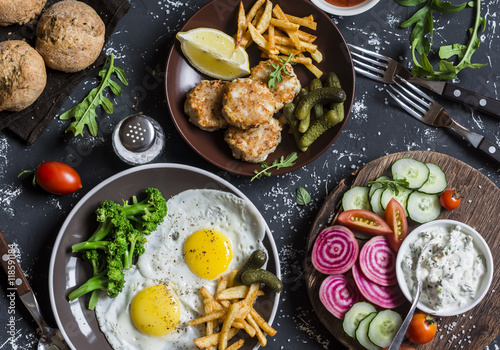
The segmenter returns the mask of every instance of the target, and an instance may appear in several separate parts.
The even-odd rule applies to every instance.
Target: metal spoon
[[[388,349],[389,350],[399,350],[400,347],[404,339],[410,322],[412,318],[419,300],[422,290],[422,286],[423,282],[420,278],[420,270],[421,260],[423,260],[424,254],[432,242],[430,240],[422,249],[418,257],[416,264],[417,264],[416,269],[417,288],[413,302],[409,311],[401,326],[395,336]]]
[[[8,277],[8,292],[13,294],[16,290],[19,297],[40,327],[41,333],[37,349],[40,350],[68,350],[70,349],[59,330],[48,326],[43,317],[32,289],[20,267],[15,257],[14,252],[8,244],[2,231],[0,229],[0,262]]]

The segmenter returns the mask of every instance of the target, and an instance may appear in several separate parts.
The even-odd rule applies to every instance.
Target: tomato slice
[[[386,207],[384,216],[385,220],[391,228],[392,232],[388,237],[388,240],[391,247],[397,253],[403,241],[406,237],[408,233],[408,226],[407,219],[405,214],[404,209],[401,205],[396,199],[392,198],[389,202]]]
[[[358,209],[352,209],[343,212],[339,215],[338,220],[339,224],[347,227],[355,231],[371,235],[387,235],[392,234],[392,230],[390,226],[378,215],[372,212],[366,210]]]

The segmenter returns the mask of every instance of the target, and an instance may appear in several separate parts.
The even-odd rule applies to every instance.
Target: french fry
[[[249,287],[244,285],[239,285],[241,286],[236,286],[224,289],[217,293],[216,298],[216,300],[226,300],[241,299],[245,297],[247,295]]]
[[[237,27],[236,39],[235,48],[236,49],[240,46],[241,42],[243,39],[247,28],[247,24],[245,12],[244,7],[242,2],[240,2],[238,14]]]
[[[300,26],[306,27],[312,29],[312,30],[316,30],[317,26],[317,24],[314,20],[313,16],[311,15],[310,15],[306,17],[298,17],[287,14],[285,14],[286,18],[291,22]]]
[[[195,345],[199,347],[197,348],[203,349],[211,346],[215,346],[219,343],[219,339],[221,335],[221,332],[217,333],[215,333],[211,335],[198,338],[194,340]],[[233,338],[238,332],[239,330],[235,328],[233,328],[229,330],[227,337],[229,339]]]
[[[241,339],[237,341],[230,346],[225,349],[227,350],[237,350],[241,348],[244,344],[244,339]]]
[[[258,339],[262,347],[266,346],[267,342],[267,340],[264,334],[251,314],[248,314],[246,318],[246,319],[250,325],[254,328],[256,332],[256,336]]]
[[[296,30],[291,30],[285,29],[285,31],[292,41],[294,45],[295,49],[302,50],[302,46],[300,41],[296,33]],[[273,8],[273,13],[277,18],[286,22],[290,22],[289,21],[285,14],[279,5],[275,5],[274,10]]]
[[[309,53],[313,59],[314,60],[319,63],[323,60],[323,56],[321,52],[318,50],[317,49],[313,51],[313,50],[306,49]]]
[[[238,272],[238,270],[232,270],[229,275],[229,286],[232,287],[234,286],[234,281],[235,277]]]
[[[317,39],[317,36],[314,35],[307,32],[303,31],[299,29],[296,34],[298,34],[297,35],[301,41],[306,42],[312,43],[313,42]]]
[[[300,27],[299,25],[291,22],[287,20],[272,18],[271,20],[271,24],[284,30],[289,31],[287,30],[293,31],[297,31]]]
[[[212,320],[214,321],[210,321],[206,322],[206,326],[205,327],[206,331],[206,335],[210,335],[214,333],[214,331],[217,326],[217,320]],[[213,299],[204,299],[204,306],[205,316],[213,311]],[[207,348],[207,350],[215,350],[214,346],[212,346]]]
[[[261,329],[268,334],[268,335],[273,336],[278,332],[266,322],[256,310],[252,308],[253,309],[249,312],[252,317],[256,322]]]
[[[270,24],[268,28],[268,35],[267,39],[269,43],[270,52],[276,49],[275,36],[275,29],[274,25]],[[278,50],[279,52],[279,49]]]
[[[252,38],[252,39],[259,47],[268,52],[276,54],[279,52],[275,49],[272,52],[270,49],[269,43],[257,30],[252,24],[248,24],[248,29]]]
[[[270,0],[266,0],[266,5],[262,14],[257,23],[256,28],[259,33],[262,34],[267,30],[272,19],[272,13],[273,5]]]
[[[214,311],[209,313],[204,316],[188,321],[189,326],[194,326],[198,325],[221,318],[226,315],[228,311],[227,309],[222,309],[224,310],[220,310]]]
[[[257,0],[251,8],[249,12],[247,13],[246,20],[247,23],[252,21],[256,15],[258,10],[260,9],[265,2],[267,0]]]
[[[219,350],[224,350],[227,348],[227,344],[229,339],[229,333],[232,328],[232,325],[241,308],[241,304],[238,302],[231,305],[225,319],[221,330],[221,334],[219,338]]]
[[[246,320],[236,319],[233,323],[233,327],[245,330],[245,331],[250,337],[254,337],[256,332],[255,330]]]

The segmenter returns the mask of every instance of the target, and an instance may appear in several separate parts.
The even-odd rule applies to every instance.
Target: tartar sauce
[[[409,254],[404,257],[401,263],[406,282],[413,296],[416,292],[416,263],[422,249],[428,242],[433,240],[424,253],[420,268],[420,276],[423,282],[420,302],[432,309],[441,312],[465,306],[472,303],[478,290],[481,279],[485,274],[486,267],[484,257],[475,249],[472,236],[461,231],[461,226],[457,225],[448,229],[440,226],[429,228],[421,232],[415,241],[409,244]]]

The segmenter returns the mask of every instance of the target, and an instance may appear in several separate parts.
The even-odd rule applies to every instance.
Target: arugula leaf
[[[80,135],[83,136],[83,131],[86,125],[93,137],[97,136],[97,124],[96,120],[97,116],[96,109],[100,105],[108,115],[113,113],[113,104],[108,98],[103,95],[105,88],[109,87],[112,93],[118,96],[122,96],[122,90],[120,86],[110,78],[114,72],[123,85],[128,85],[128,81],[123,70],[119,67],[114,65],[114,56],[112,53],[106,60],[102,70],[98,73],[101,78],[101,82],[96,88],[92,89],[82,102],[60,115],[60,120],[68,120],[75,119],[64,132],[73,132],[74,136]],[[109,61],[109,65],[106,69],[106,67]]]
[[[284,60],[280,57],[279,58],[282,64],[281,65],[270,62],[271,66],[275,69],[274,71],[270,73],[270,78],[268,82],[268,87],[271,88],[276,88],[276,82],[280,83],[283,81],[283,77],[281,73],[282,71],[287,75],[291,75],[289,71],[285,68],[288,63],[292,65],[296,64],[295,63],[290,61],[293,57],[294,55],[290,52],[286,61]]]
[[[407,20],[400,25],[404,28],[414,25],[410,35],[410,40],[412,48],[412,57],[414,64],[413,71],[415,75],[435,80],[452,80],[462,69],[467,68],[479,69],[487,64],[471,63],[472,54],[478,49],[480,42],[478,35],[479,28],[483,26],[483,32],[486,26],[486,21],[480,14],[481,0],[471,1],[456,5],[446,2],[442,2],[438,0],[396,0],[401,6],[415,6],[426,3]],[[464,9],[467,5],[476,7],[476,16],[474,26],[469,29],[470,37],[467,45],[459,44],[446,45],[439,48],[439,70],[435,71],[428,57],[431,50],[433,33],[433,12],[437,11],[443,14],[450,14],[458,12]],[[446,61],[456,55],[457,64],[455,65],[453,61]],[[417,56],[417,52],[420,57],[420,62]]]
[[[307,190],[302,187],[298,187],[296,193],[296,200],[298,205],[306,205],[310,203],[311,199],[311,197]]]
[[[380,180],[376,180],[368,182],[368,186],[375,184],[379,184],[383,187],[381,188],[390,189],[396,195],[400,194],[399,193],[399,186],[407,188],[409,185],[408,181],[405,179],[382,179]]]
[[[252,182],[255,179],[261,178],[263,176],[271,176],[271,172],[268,170],[275,168],[276,168],[276,170],[286,167],[290,167],[294,165],[295,165],[295,161],[298,157],[297,152],[293,152],[286,156],[288,157],[281,156],[280,160],[278,162],[277,158],[272,164],[273,165],[268,165],[264,162],[260,163],[262,168],[264,169],[260,171],[260,172],[256,170],[254,171],[255,175],[251,179]]]

